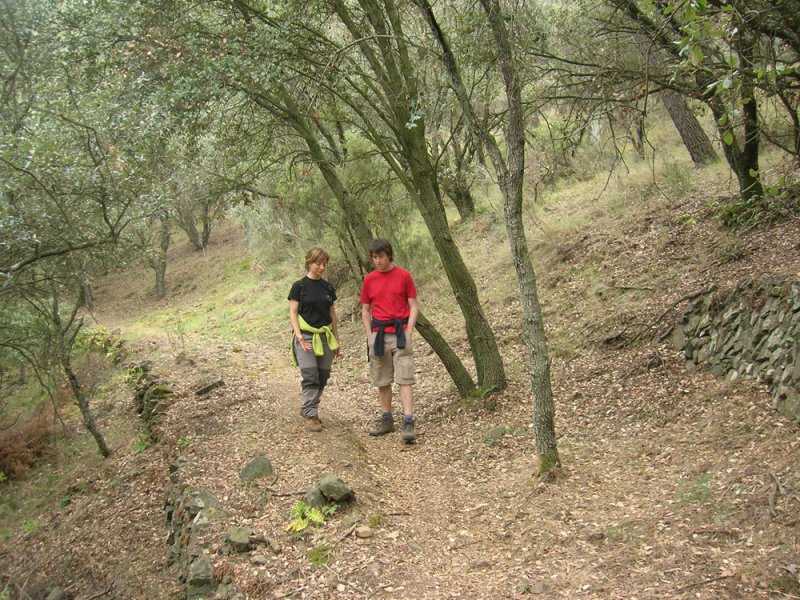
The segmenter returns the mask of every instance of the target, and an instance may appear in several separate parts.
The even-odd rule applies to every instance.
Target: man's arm
[[[414,298],[409,298],[408,303],[410,310],[407,327],[407,332],[413,332],[418,317],[419,309],[419,303],[416,297]]]
[[[361,314],[362,320],[363,325],[367,336],[369,338],[372,329],[371,324],[372,319],[371,314],[371,304],[362,304]]]

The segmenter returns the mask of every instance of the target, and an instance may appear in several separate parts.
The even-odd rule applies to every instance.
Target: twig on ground
[[[330,567],[326,564],[322,564],[325,568],[336,576],[338,581],[342,582],[356,591],[366,595],[367,591],[361,588],[350,582],[344,578],[336,571]]]
[[[800,600],[800,596],[796,596],[788,593],[786,592],[775,590],[769,590],[771,593],[778,594],[784,597],[797,600]]]
[[[687,585],[682,587],[675,590],[676,593],[688,590],[689,589],[709,584],[718,581],[735,577],[735,573],[730,575],[724,575],[704,580]]]
[[[268,487],[264,490],[270,493],[270,495],[277,497],[300,496],[304,495],[308,492],[304,491],[286,492],[277,492]]]
[[[455,545],[449,548],[447,548],[451,551],[459,550],[469,546],[477,544],[482,542],[485,540],[475,540],[467,542],[466,542],[462,544]]]
[[[114,585],[110,585],[106,590],[100,592],[87,598],[86,600],[95,600],[104,596],[108,595],[111,591]]]
[[[358,524],[356,523],[355,523],[343,534],[334,541],[332,545],[334,546],[340,543],[354,532]]]
[[[285,598],[288,598],[304,591],[307,589],[307,586],[303,586],[301,587],[289,592],[287,592],[278,596],[274,596],[274,600],[281,600]]]

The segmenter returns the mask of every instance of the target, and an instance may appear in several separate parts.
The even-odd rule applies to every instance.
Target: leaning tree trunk
[[[455,297],[464,318],[468,340],[475,362],[479,385],[485,390],[501,390],[507,386],[504,368],[495,337],[483,312],[475,283],[467,268],[450,232],[429,148],[425,137],[426,121],[424,113],[411,107],[421,105],[421,96],[418,91],[418,68],[414,61],[403,27],[404,20],[394,0],[357,0],[364,14],[355,19],[351,13],[351,4],[342,0],[333,0],[332,7],[342,23],[349,31],[370,71],[368,78],[375,81],[368,87],[377,97],[373,106],[383,123],[391,132],[391,143],[372,121],[373,116],[351,105],[361,117],[371,141],[381,150],[381,154],[401,181],[417,206],[434,244]]]
[[[176,222],[179,227],[186,233],[187,237],[195,250],[200,251],[204,249],[203,240],[196,224],[196,218],[191,207],[181,203],[178,209]]]
[[[438,356],[451,378],[462,398],[475,394],[476,386],[471,376],[461,361],[440,333],[420,310],[417,318],[416,329]]]
[[[78,381],[77,377],[71,366],[70,357],[62,357],[62,368],[67,378],[70,388],[77,403],[87,429],[91,434],[95,440],[102,457],[106,457],[110,456],[111,452],[107,445],[103,436],[98,427],[95,419],[90,409],[88,400]]]
[[[709,138],[689,106],[684,96],[671,90],[665,90],[659,95],[683,142],[694,164],[699,165],[710,164],[717,161],[718,157]]]
[[[417,127],[403,132],[404,156],[414,185],[409,188],[430,234],[459,307],[464,317],[466,332],[475,362],[479,386],[485,391],[499,391],[505,389],[507,383],[504,368],[495,337],[481,306],[475,282],[466,266],[450,231],[436,179],[434,169],[430,162],[426,147],[422,123]]]
[[[475,213],[475,204],[467,178],[461,169],[456,166],[457,172],[451,177],[442,177],[441,182],[442,188],[447,195],[452,201],[457,210],[462,221],[469,219]]]
[[[72,315],[66,323],[62,317],[58,290],[54,283],[52,287],[52,302],[50,319],[55,335],[54,340],[57,345],[56,356],[81,413],[86,427],[96,441],[99,451],[103,457],[108,457],[111,453],[90,409],[88,399],[80,385],[76,373],[72,367],[70,355],[76,338],[81,328],[82,320],[75,321],[78,307],[74,308]]]

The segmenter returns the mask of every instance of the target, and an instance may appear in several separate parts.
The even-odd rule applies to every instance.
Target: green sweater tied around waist
[[[325,326],[317,328],[311,326],[304,320],[302,316],[298,315],[298,321],[301,332],[312,333],[312,350],[316,356],[324,356],[324,347],[322,335],[326,336],[328,347],[333,351],[338,349],[339,345],[330,326]],[[294,343],[295,336],[293,333],[291,341],[291,356],[293,366],[298,366],[295,344]]]

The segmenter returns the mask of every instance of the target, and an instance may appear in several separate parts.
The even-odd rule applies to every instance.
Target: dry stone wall
[[[759,281],[744,280],[732,290],[720,291],[712,287],[695,298],[686,310],[682,322],[673,330],[673,342],[687,359],[687,368],[694,369],[698,365],[706,365],[715,376],[733,379],[741,377],[754,378],[766,385],[771,392],[774,408],[791,419],[800,421],[800,282],[778,279]]]

